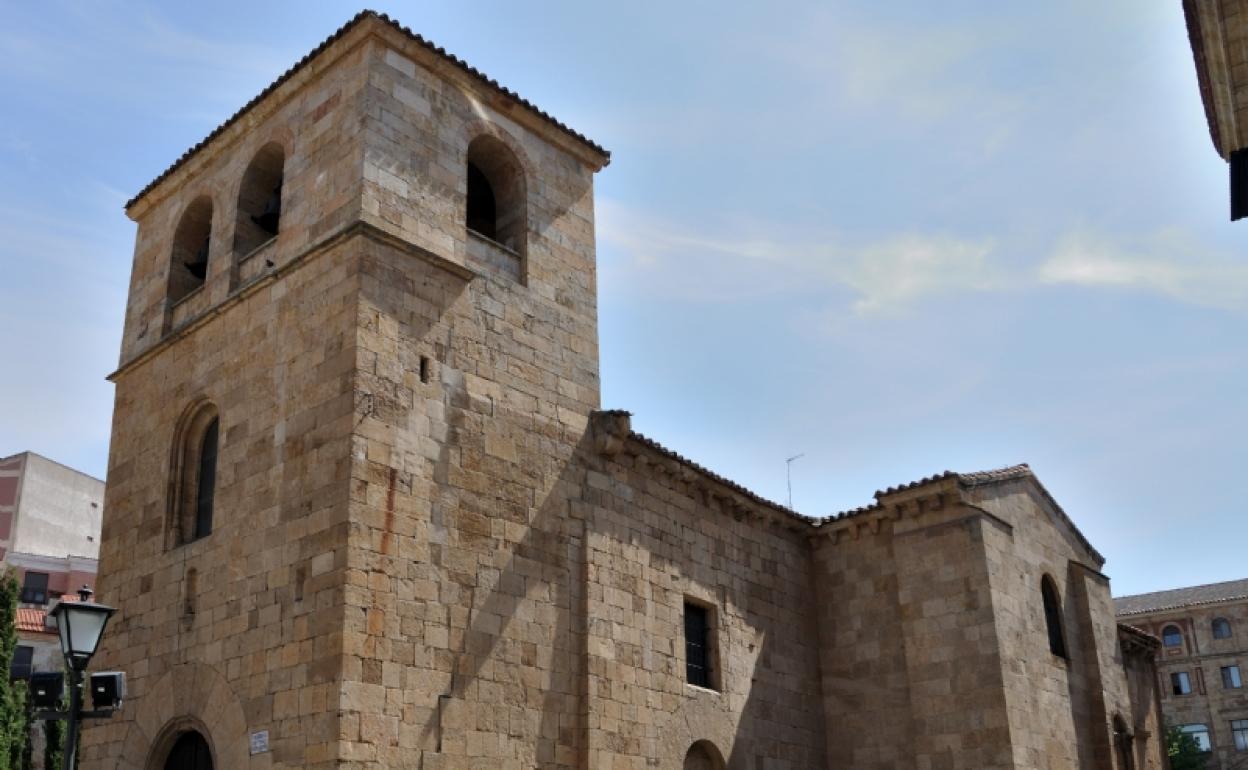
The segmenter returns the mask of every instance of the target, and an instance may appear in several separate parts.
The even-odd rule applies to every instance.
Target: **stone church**
[[[801,770],[808,769],[1161,768],[1153,637],[1117,623],[1101,557],[1026,466],[936,476],[877,493],[873,505],[825,519],[804,518],[630,430],[629,413],[600,409],[593,179],[610,158],[605,150],[470,66],[382,15],[363,11],[145,187],[125,208],[138,227],[117,386],[97,593],[118,608],[94,668],[126,671],[131,691],[123,712],[85,728],[83,770],[552,768]]]

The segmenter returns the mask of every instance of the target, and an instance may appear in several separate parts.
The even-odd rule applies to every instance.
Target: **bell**
[[[201,281],[205,280],[208,258],[208,254],[210,239],[205,239],[204,243],[196,253],[193,261],[184,262],[185,267],[195,278]]]
[[[276,235],[278,231],[281,207],[281,184],[279,183],[274,189],[266,204],[263,212],[259,216],[253,215],[251,218],[254,223],[270,235]]]

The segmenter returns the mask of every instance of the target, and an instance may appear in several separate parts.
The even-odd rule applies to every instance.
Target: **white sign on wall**
[[[250,754],[254,755],[267,752],[269,751],[269,732],[264,730],[250,734]]]

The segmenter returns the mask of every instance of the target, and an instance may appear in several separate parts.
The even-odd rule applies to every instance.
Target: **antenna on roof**
[[[805,456],[803,452],[786,459],[786,480],[788,491],[788,508],[793,511],[791,475],[791,466],[794,461]]]

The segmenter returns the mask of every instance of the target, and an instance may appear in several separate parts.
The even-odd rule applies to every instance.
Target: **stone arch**
[[[214,747],[211,732],[198,718],[187,716],[180,716],[174,718],[163,727],[153,741],[143,770],[165,770],[169,757],[175,746],[189,734],[198,735],[206,744],[214,769],[220,766],[217,759],[218,753]]]
[[[245,768],[249,766],[248,726],[242,704],[229,683],[214,666],[200,663],[187,663],[173,667],[127,704],[131,719],[117,764],[118,768],[141,768],[145,770],[163,770],[163,762],[180,735],[190,730],[198,731],[209,745],[215,769]]]
[[[685,755],[683,766],[683,770],[724,770],[726,765],[722,755],[714,744],[707,740],[699,740],[691,745]]]
[[[191,542],[204,534],[197,526],[202,501],[201,473],[204,456],[205,441],[215,434],[215,451],[219,452],[221,432],[219,426],[219,411],[209,399],[201,398],[192,402],[184,411],[175,429],[171,450],[168,485],[165,542],[168,549]]]
[[[1061,596],[1054,579],[1048,574],[1044,574],[1041,579],[1041,596],[1050,652],[1055,655],[1062,658],[1068,658],[1068,652],[1063,624]]]
[[[236,260],[244,257],[277,236],[286,202],[283,192],[287,151],[280,141],[269,141],[255,152],[240,179],[236,201],[234,237],[234,254]]]
[[[468,144],[465,156],[466,184],[466,224],[469,229],[506,247],[522,257],[527,249],[528,229],[527,173],[524,165],[511,147],[494,133],[483,133],[474,137]]]
[[[193,199],[182,212],[175,228],[171,246],[167,285],[167,297],[170,303],[176,303],[203,286],[206,281],[211,249],[214,206],[212,198],[206,194],[201,194]]]

